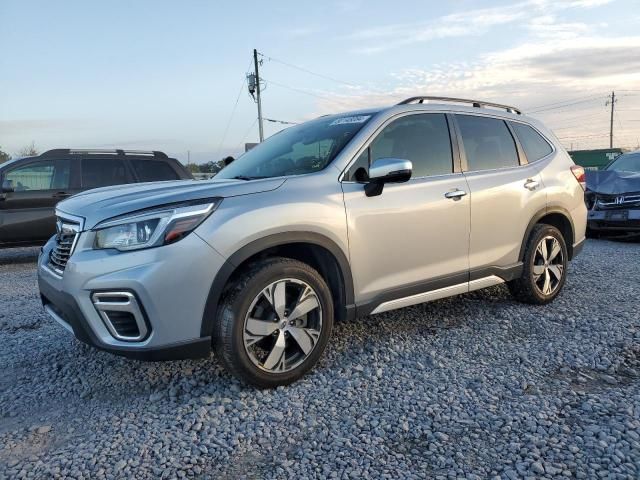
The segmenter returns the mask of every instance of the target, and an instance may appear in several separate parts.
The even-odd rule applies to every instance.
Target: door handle
[[[527,180],[524,185],[524,187],[532,191],[538,188],[540,184],[539,183],[539,182],[533,179],[527,179]]]
[[[445,193],[444,197],[455,200],[459,200],[462,197],[467,195],[467,192],[459,189],[455,189],[455,190]]]
[[[54,199],[55,198],[65,198],[71,196],[71,194],[66,192],[57,192],[53,194]]]

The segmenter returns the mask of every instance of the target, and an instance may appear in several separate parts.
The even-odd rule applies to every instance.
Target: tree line
[[[40,153],[35,146],[34,142],[30,143],[32,144],[26,146],[22,148],[15,154],[15,158],[20,158],[25,157],[36,156]],[[3,150],[0,145],[0,164],[10,160],[14,157],[8,153]]]

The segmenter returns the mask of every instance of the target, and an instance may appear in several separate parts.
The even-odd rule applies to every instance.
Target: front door
[[[0,194],[0,244],[24,244],[44,242],[55,233],[55,205],[61,200],[70,195],[71,161],[67,159],[59,160],[37,160],[19,165],[3,173],[3,184],[12,187],[13,191]]]
[[[468,188],[463,174],[459,172],[457,158],[452,147],[447,116],[439,113],[407,114],[390,121],[370,143],[345,173],[343,188],[348,226],[350,261],[356,289],[356,303],[374,308],[378,304],[454,285],[466,285],[468,281],[469,220],[470,214]],[[413,165],[412,177],[407,183],[385,185],[381,196],[367,197],[363,191],[369,165],[377,159],[390,157],[410,160]],[[450,196],[456,190],[460,196]]]

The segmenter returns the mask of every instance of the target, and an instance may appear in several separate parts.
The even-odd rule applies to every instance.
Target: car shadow
[[[40,250],[39,247],[22,247],[16,248],[0,249],[0,265],[22,264],[33,263],[37,261]]]

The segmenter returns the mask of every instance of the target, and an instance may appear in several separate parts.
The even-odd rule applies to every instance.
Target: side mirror
[[[404,159],[390,158],[382,158],[373,162],[369,169],[369,182],[365,186],[365,194],[368,196],[376,196],[381,194],[385,183],[400,183],[408,181],[411,177],[412,173],[412,162]]]
[[[230,164],[235,160],[233,156],[229,156],[223,159],[224,166],[228,166]]]
[[[3,180],[2,185],[0,193],[11,193],[15,191],[15,189],[13,185],[13,181],[9,180]]]

